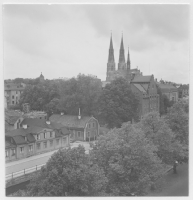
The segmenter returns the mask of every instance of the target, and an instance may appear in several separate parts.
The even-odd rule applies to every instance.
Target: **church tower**
[[[127,64],[127,70],[130,70],[131,69],[130,62],[130,58],[129,49],[128,47],[128,51]]]
[[[126,68],[125,55],[124,51],[123,38],[123,34],[122,36],[120,49],[119,60],[118,66],[118,70],[126,70],[127,66]]]
[[[112,32],[111,34],[110,42],[109,53],[107,67],[106,81],[112,81],[113,79],[113,75],[115,71],[115,65],[114,56],[114,52],[112,38]]]

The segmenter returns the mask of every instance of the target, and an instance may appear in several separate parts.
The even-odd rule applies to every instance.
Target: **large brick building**
[[[113,47],[112,34],[110,40],[110,45],[108,59],[107,67],[106,80],[107,81],[103,82],[103,86],[104,86],[117,78],[121,77],[124,78],[130,83],[133,93],[139,98],[140,102],[140,106],[139,110],[140,112],[140,116],[142,117],[149,112],[154,111],[158,111],[159,113],[159,96],[157,93],[156,83],[155,83],[153,75],[147,76],[143,76],[139,69],[138,68],[132,69],[131,70],[130,54],[128,49],[127,63],[125,59],[125,54],[123,41],[123,37],[122,35],[119,55],[118,68],[116,71],[116,66],[114,56],[114,51]]]

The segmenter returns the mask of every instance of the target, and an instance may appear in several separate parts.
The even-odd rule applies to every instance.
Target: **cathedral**
[[[131,81],[132,78],[135,74],[135,76],[142,75],[142,73],[137,68],[135,69],[131,69],[130,57],[129,50],[128,48],[128,50],[127,63],[125,60],[125,53],[123,41],[123,37],[122,35],[121,42],[119,56],[118,68],[116,71],[116,66],[114,56],[114,52],[112,39],[112,35],[111,34],[110,43],[109,53],[107,67],[106,81],[109,82],[110,82],[115,79],[119,77],[122,77],[127,79],[127,80]]]
[[[119,54],[118,68],[116,71],[116,66],[114,56],[114,51],[113,47],[112,34],[111,34],[109,51],[107,67],[106,80],[103,84],[104,86],[117,78],[121,77],[127,79],[130,84],[132,92],[136,95],[139,100],[140,104],[139,105],[139,114],[142,119],[144,117],[143,116],[149,112],[155,111],[159,112],[159,95],[157,92],[156,82],[154,81],[154,77],[153,75],[143,76],[142,72],[137,68],[131,70],[131,66],[129,50],[128,48],[127,61],[126,63],[125,58],[125,53],[123,41],[123,37],[122,35]]]

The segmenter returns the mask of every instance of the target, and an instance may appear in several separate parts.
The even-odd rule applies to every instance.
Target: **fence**
[[[42,165],[37,165],[33,167],[21,170],[21,171],[14,172],[10,174],[6,175],[6,181],[17,177],[23,176],[23,175],[31,173],[41,169],[41,167],[45,165],[46,164],[40,164]]]

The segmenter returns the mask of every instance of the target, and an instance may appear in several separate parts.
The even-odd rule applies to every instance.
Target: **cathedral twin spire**
[[[130,61],[129,48],[128,50],[127,65],[125,62],[125,56],[124,47],[123,40],[123,36],[122,34],[120,49],[119,57],[118,70],[123,70],[130,69]],[[115,63],[114,58],[114,52],[112,38],[112,34],[111,32],[110,45],[109,52],[108,63]]]

